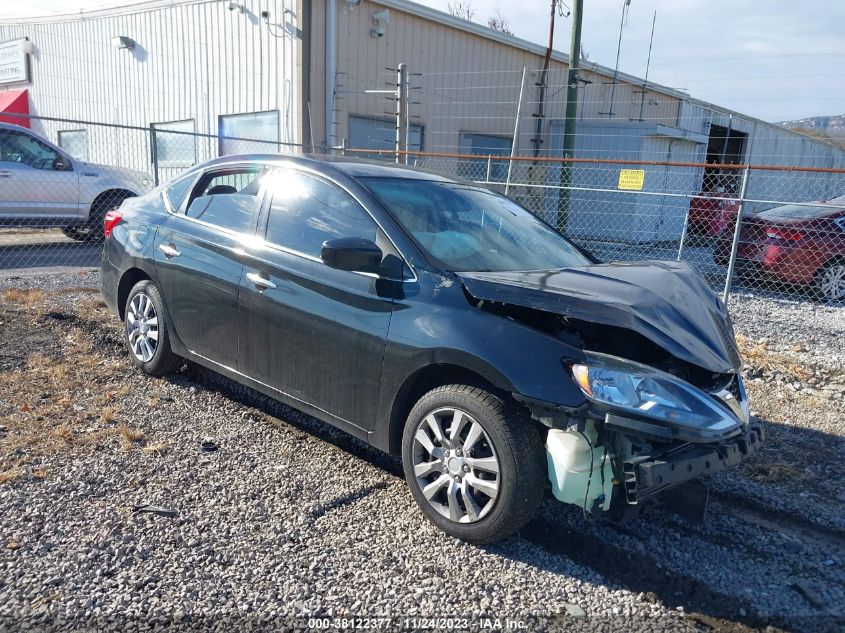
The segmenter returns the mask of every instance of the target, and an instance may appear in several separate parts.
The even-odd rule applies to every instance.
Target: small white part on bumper
[[[592,508],[595,500],[605,495],[600,507],[606,511],[610,508],[613,474],[609,453],[603,464],[604,447],[596,447],[592,449],[592,460],[590,446],[584,435],[576,431],[552,429],[548,433],[546,447],[549,478],[555,498],[562,502],[573,504],[586,509]],[[594,429],[588,429],[585,434],[594,442],[595,434]],[[602,482],[602,468],[604,472],[604,486]]]

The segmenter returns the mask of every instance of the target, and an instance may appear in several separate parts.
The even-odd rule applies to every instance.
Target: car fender
[[[443,380],[451,380],[453,370],[461,370],[464,375],[476,375],[500,392],[512,394],[518,399],[544,402],[569,409],[577,409],[585,403],[584,395],[573,381],[566,366],[568,361],[577,362],[585,359],[583,351],[551,335],[514,320],[478,309],[468,303],[460,284],[456,283],[446,298],[442,295],[435,308],[429,302],[401,301],[393,313],[386,346],[379,410],[381,414],[373,433],[373,444],[390,451],[390,437],[395,435],[394,425],[405,423],[396,409],[417,376],[428,368],[443,368]],[[400,403],[399,410],[409,408]]]

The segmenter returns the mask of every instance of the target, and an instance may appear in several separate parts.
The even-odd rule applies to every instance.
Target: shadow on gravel
[[[306,432],[382,469],[395,477],[402,478],[403,474],[401,464],[398,458],[383,452],[361,441],[349,434],[279,402],[252,389],[190,362],[185,370],[164,379],[175,385],[185,387],[198,386],[215,391],[242,404],[253,408],[266,416],[268,423],[275,426],[285,424]]]
[[[644,549],[615,545],[598,532],[603,529],[630,536],[626,527],[599,520],[595,523],[559,520],[561,513],[580,511],[560,506],[550,499],[542,512],[517,536],[535,547],[518,547],[510,540],[486,548],[491,552],[557,573],[554,563],[543,565],[549,553],[564,557],[601,575],[603,583],[610,588],[624,588],[671,608],[681,607],[702,630],[743,631],[759,630],[801,632],[843,631],[844,620],[808,603],[806,612],[820,615],[801,617],[760,616],[755,610],[753,600],[731,591],[712,587],[698,576],[694,567],[685,573],[666,567],[660,557]],[[287,424],[330,443],[357,458],[365,460],[399,479],[403,476],[399,460],[371,447],[349,435],[204,368],[190,364],[188,369],[169,378],[172,383],[182,386],[198,386],[215,391],[263,413],[271,424]],[[713,495],[720,511],[730,513],[765,530],[792,533],[828,550],[840,565],[845,565],[845,531],[783,508],[773,508],[759,500],[726,490]],[[782,443],[790,447],[791,459],[826,465],[817,472],[833,486],[845,479],[845,464],[835,456],[845,448],[844,439],[808,429],[777,424],[761,420],[775,443]],[[812,477],[793,480],[789,467],[781,463],[781,449],[773,457],[764,453],[741,470],[723,475],[732,478],[751,478],[757,487],[771,486],[773,495],[791,490],[793,495],[815,483]],[[665,530],[688,531],[719,544],[728,560],[735,554],[747,554],[748,544],[711,534],[674,515]],[[313,511],[313,518],[365,497],[387,486],[381,483],[351,493]],[[755,573],[782,575],[780,551],[757,552]],[[797,591],[794,587],[783,586],[782,592]]]
[[[62,266],[95,267],[100,265],[102,245],[98,244],[89,244],[82,242],[65,242],[34,244],[4,245],[0,246],[0,270]]]

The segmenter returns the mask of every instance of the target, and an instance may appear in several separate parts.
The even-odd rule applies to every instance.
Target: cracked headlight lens
[[[713,397],[689,383],[657,369],[612,356],[596,354],[588,354],[588,363],[571,365],[572,375],[584,394],[591,400],[609,409],[652,419],[673,425],[688,427],[709,433],[724,434],[740,427],[740,421],[724,406],[718,403]]]

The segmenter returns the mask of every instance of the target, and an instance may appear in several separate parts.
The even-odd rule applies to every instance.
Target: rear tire
[[[84,227],[80,227],[79,225],[70,225],[64,227],[61,229],[64,235],[69,238],[75,241],[84,241],[87,234],[87,232]]]
[[[535,514],[543,499],[546,483],[546,460],[540,435],[526,416],[514,406],[481,389],[464,385],[445,385],[430,391],[419,400],[410,413],[403,433],[402,459],[405,476],[414,498],[428,519],[447,534],[474,544],[491,543],[509,536],[525,525]]]
[[[145,373],[152,376],[162,376],[178,369],[182,362],[181,358],[172,352],[169,337],[169,325],[160,292],[154,283],[148,279],[137,283],[130,291],[125,306],[124,329],[125,341],[131,360]]]
[[[820,300],[834,302],[845,301],[845,260],[840,259],[829,262],[818,271],[814,280],[814,294]]]

